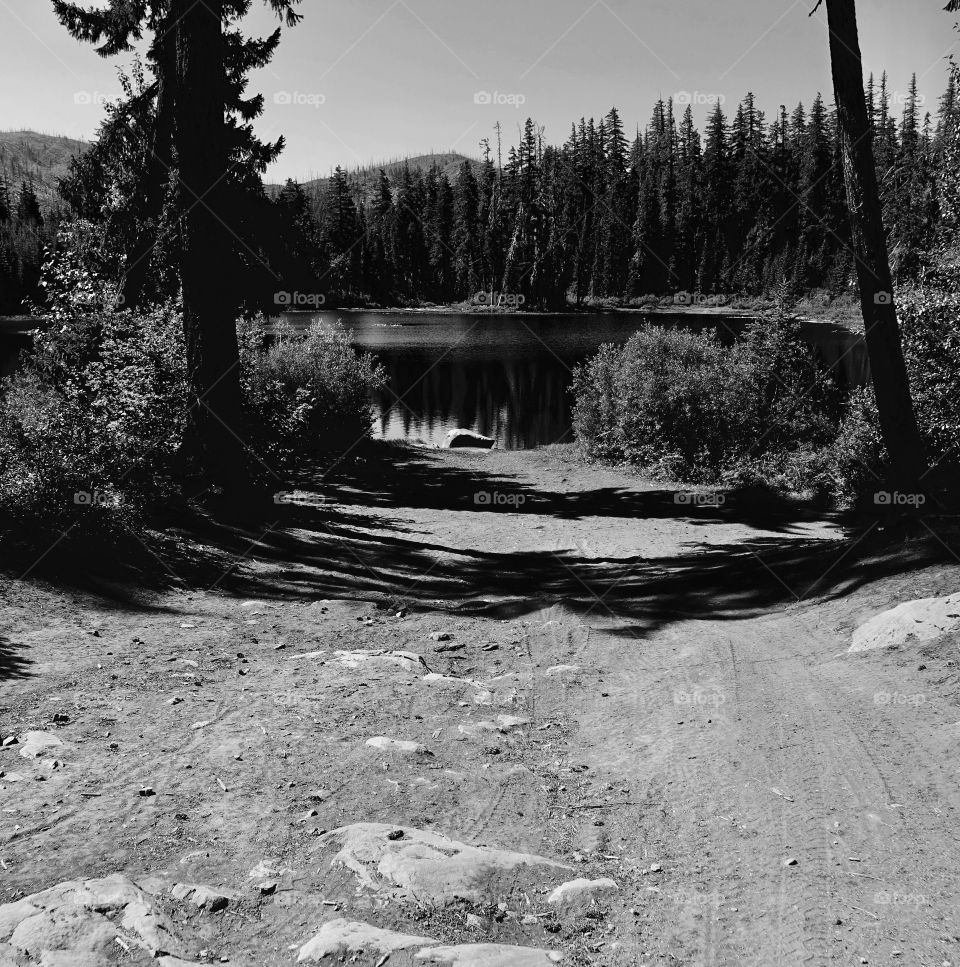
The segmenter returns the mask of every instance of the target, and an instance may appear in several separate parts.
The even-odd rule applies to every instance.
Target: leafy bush
[[[622,347],[608,345],[576,371],[574,378],[574,427],[577,438],[591,456],[636,464],[681,480],[717,482],[736,468],[768,454],[822,446],[833,437],[840,415],[839,393],[811,350],[801,341],[796,323],[783,318],[754,323],[734,346],[724,347],[713,335],[649,327],[638,332]]]
[[[960,370],[960,293],[955,285],[948,289],[937,285],[908,290],[898,297],[898,315],[900,320],[904,351],[917,418],[924,440],[929,462],[936,463],[951,453],[954,461],[960,453],[960,395],[958,381]]]
[[[49,255],[44,271],[47,327],[36,334],[34,350],[25,367],[0,383],[0,515],[52,532],[108,532],[134,528],[159,508],[181,499],[186,469],[183,454],[189,396],[181,312],[173,304],[139,311],[116,311],[117,291],[86,268],[100,240],[86,223],[73,222],[61,232],[57,252]],[[317,325],[299,336],[284,329],[271,338],[260,321],[240,323],[241,371],[248,422],[252,469],[256,474],[266,462],[277,475],[290,471],[295,460],[346,450],[371,431],[371,391],[383,381],[383,373],[370,356],[355,353],[343,328]]]
[[[357,353],[351,345],[347,331],[339,324],[314,323],[305,331],[298,333],[283,325],[270,334],[260,319],[240,325],[241,374],[246,404],[247,425],[255,450],[275,473],[288,472],[297,458],[341,455],[370,434],[372,419],[371,393],[386,379],[382,370],[371,355]]]
[[[35,520],[46,529],[103,528],[132,525],[143,510],[157,506],[176,492],[177,460],[184,429],[186,390],[181,328],[178,314],[168,307],[135,314],[94,312],[67,320],[58,317],[50,329],[38,335],[34,356],[26,367],[6,380],[0,392],[0,509],[21,520]]]

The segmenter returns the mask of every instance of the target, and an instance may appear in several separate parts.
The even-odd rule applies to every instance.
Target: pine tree
[[[25,181],[21,183],[15,214],[18,221],[22,224],[31,224],[40,228],[44,222],[35,188],[32,182]]]

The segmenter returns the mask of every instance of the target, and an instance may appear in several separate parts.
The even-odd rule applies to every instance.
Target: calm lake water
[[[283,316],[293,327],[306,327],[312,319],[339,320],[353,332],[353,344],[376,354],[388,373],[388,386],[375,398],[377,437],[388,439],[404,439],[439,445],[451,428],[468,428],[496,438],[501,448],[522,449],[572,440],[570,388],[573,367],[595,352],[602,343],[623,343],[639,328],[653,324],[717,330],[722,338],[733,339],[746,323],[744,318],[684,314],[647,316],[619,314],[573,315],[462,315],[446,313],[380,313],[339,311],[320,313],[288,313]],[[805,327],[805,336],[847,385],[861,385],[868,377],[866,351],[861,336],[842,327],[813,322]]]

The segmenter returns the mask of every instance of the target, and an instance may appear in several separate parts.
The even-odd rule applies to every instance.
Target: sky
[[[271,65],[251,76],[251,89],[264,93],[266,104],[256,130],[266,140],[284,134],[288,148],[267,174],[269,181],[327,175],[337,163],[345,168],[433,151],[453,150],[479,157],[481,138],[495,139],[494,124],[501,122],[505,146],[516,141],[518,128],[528,115],[543,127],[547,143],[562,143],[576,118],[602,115],[616,105],[630,134],[646,124],[658,96],[692,104],[699,124],[718,98],[730,114],[748,90],[770,117],[781,104],[809,103],[818,91],[831,98],[825,6],[809,18],[813,0],[416,0],[302,0],[303,22],[287,30]],[[103,115],[103,99],[118,95],[117,69],[129,66],[130,54],[103,61],[90,46],[75,42],[55,20],[49,0],[0,0],[0,129],[28,129],[90,139]],[[934,111],[946,81],[946,56],[958,48],[953,16],[942,11],[945,0],[860,0],[858,6],[865,71],[887,71],[895,102],[900,101],[914,71],[928,110]],[[256,0],[246,23],[251,34],[266,34],[277,25],[266,4]]]

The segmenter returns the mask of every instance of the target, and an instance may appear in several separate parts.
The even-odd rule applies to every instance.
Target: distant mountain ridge
[[[33,182],[40,202],[48,205],[57,202],[56,186],[58,179],[67,174],[71,159],[87,150],[90,146],[89,142],[62,136],[46,134],[28,130],[0,131],[0,172],[6,179],[12,191],[18,190],[22,181]]]
[[[0,131],[0,172],[15,191],[22,181],[32,182],[42,203],[46,205],[55,204],[58,200],[56,189],[58,179],[67,174],[71,159],[87,150],[91,142],[28,130]],[[373,191],[382,168],[392,183],[396,183],[406,164],[413,171],[426,172],[435,165],[453,182],[463,161],[468,161],[476,173],[482,164],[479,160],[454,151],[428,153],[345,169],[350,182],[361,186],[364,194]],[[311,195],[319,195],[329,182],[329,176],[304,180],[299,183]],[[282,183],[268,183],[264,186],[269,196],[274,197],[282,187]]]
[[[470,162],[475,174],[481,167],[481,161],[457,152],[434,152],[430,153],[345,169],[348,179],[351,183],[360,185],[365,196],[371,194],[377,182],[381,168],[393,184],[397,183],[405,165],[411,170],[425,173],[433,167],[438,167],[451,183],[455,180],[460,167],[464,161]],[[329,176],[301,181],[300,185],[310,195],[315,196],[323,191],[330,180]],[[267,193],[272,197],[281,189],[282,184],[266,184]]]

